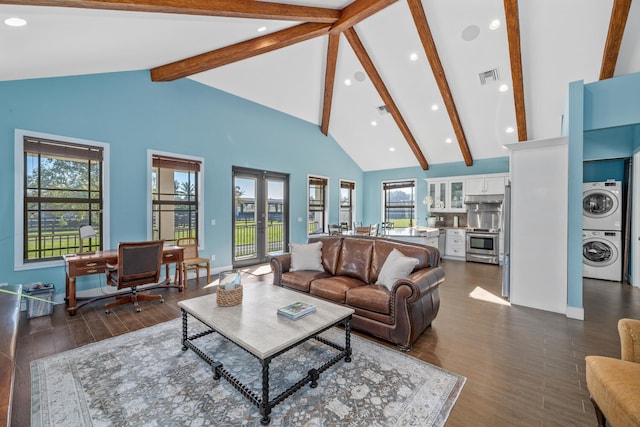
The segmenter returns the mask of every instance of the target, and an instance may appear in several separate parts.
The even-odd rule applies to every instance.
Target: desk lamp
[[[95,231],[91,225],[84,225],[79,228],[80,245],[79,243],[79,252],[82,253],[83,251],[83,243],[84,239],[96,238],[97,236]]]

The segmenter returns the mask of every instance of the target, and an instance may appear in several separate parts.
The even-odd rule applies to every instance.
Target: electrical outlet
[[[211,255],[211,261],[215,261],[216,257],[215,255]]]
[[[216,221],[215,219],[211,219],[211,225],[214,226],[216,225]]]

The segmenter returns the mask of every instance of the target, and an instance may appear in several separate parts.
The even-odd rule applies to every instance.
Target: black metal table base
[[[273,408],[307,384],[309,382],[312,389],[317,387],[320,374],[344,358],[345,362],[351,362],[352,353],[350,340],[351,330],[351,316],[328,326],[314,335],[308,337],[296,343],[265,359],[261,359],[254,355],[260,362],[262,370],[262,388],[260,396],[244,384],[223,366],[223,362],[214,360],[196,346],[194,340],[218,331],[211,329],[192,335],[188,335],[188,314],[203,323],[196,315],[181,309],[183,330],[182,335],[182,350],[185,351],[190,348],[211,366],[214,380],[223,378],[253,403],[257,407],[262,417],[261,424],[268,425],[271,420],[270,415]],[[339,351],[340,352],[319,367],[310,369],[304,377],[271,400],[269,396],[269,366],[271,361],[278,356],[305,342],[310,339],[314,339]],[[341,346],[318,335],[339,324],[343,324],[345,331],[345,345]]]

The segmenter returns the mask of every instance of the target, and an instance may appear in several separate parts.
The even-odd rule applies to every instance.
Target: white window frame
[[[418,206],[417,195],[417,178],[407,178],[405,179],[398,179],[386,180],[382,181],[381,186],[381,202],[380,221],[381,223],[385,221],[385,213],[386,209],[385,202],[385,194],[384,185],[388,183],[402,182],[413,181],[414,185],[414,199],[413,226],[415,227],[417,224],[417,210]]]
[[[353,180],[340,178],[338,182],[339,182],[339,214],[340,216],[341,202],[340,197],[342,188],[340,183],[344,182],[353,183],[354,187],[351,194],[352,200],[351,199],[352,221],[348,225],[350,229],[353,227],[353,223],[356,222],[357,214],[357,198],[356,196],[357,182]]]
[[[147,228],[147,240],[153,239],[153,185],[152,181],[153,171],[153,155],[197,161],[200,163],[200,170],[198,174],[198,236],[197,234],[198,249],[201,250],[205,249],[204,242],[204,220],[205,216],[204,207],[204,184],[205,162],[204,158],[202,157],[170,152],[148,149],[147,152],[147,168],[148,172],[147,195],[147,211],[148,215]]]
[[[327,182],[325,189],[324,201],[325,205],[324,213],[325,221],[327,223],[323,224],[324,230],[322,231],[327,232],[330,221],[329,222],[330,202],[329,204],[330,196],[330,179],[329,177],[317,174],[308,174],[305,183],[307,196],[306,197],[306,208],[305,229],[305,233],[307,237],[314,236],[309,234],[309,229],[308,224],[310,212],[309,207],[310,194],[309,185],[309,179],[314,178],[325,179]]]
[[[24,231],[24,136],[99,147],[103,150],[102,172],[103,188],[102,187],[103,207],[102,242],[104,251],[110,248],[110,239],[110,145],[102,142],[19,129],[15,129],[14,136],[14,185],[15,189],[14,198],[14,271],[28,270],[63,266],[65,261],[61,260],[33,261],[26,264],[23,259]]]

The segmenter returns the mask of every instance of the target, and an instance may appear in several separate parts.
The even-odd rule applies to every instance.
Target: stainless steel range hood
[[[465,196],[464,200],[464,204],[502,204],[504,199],[504,195],[500,194],[494,194],[492,195],[469,195]]]

